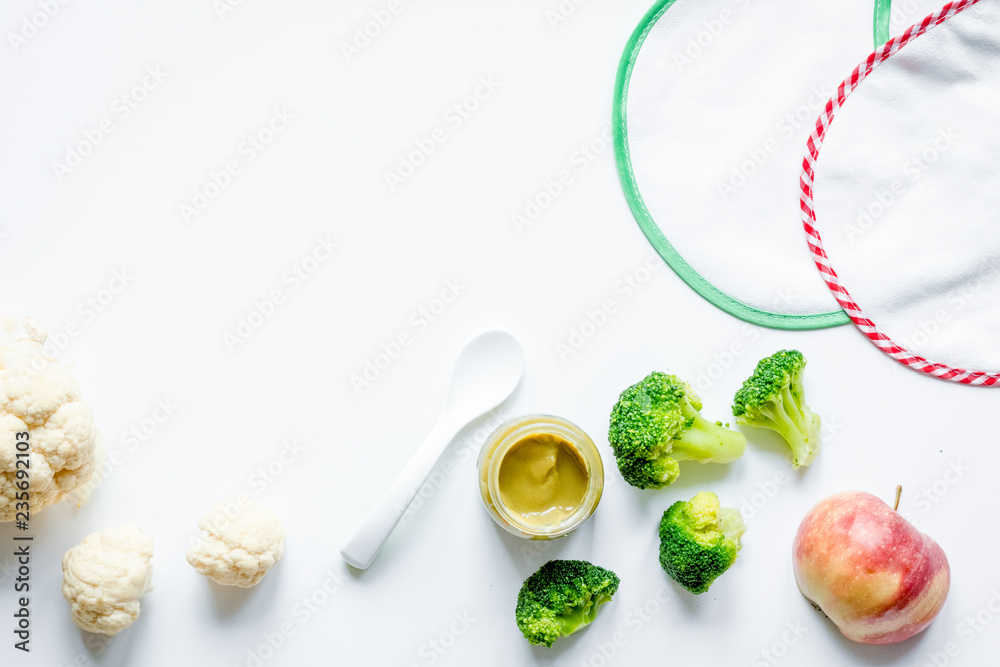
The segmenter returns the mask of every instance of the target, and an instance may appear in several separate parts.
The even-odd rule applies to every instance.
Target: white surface
[[[798,201],[798,177],[807,140],[819,114],[841,80],[873,50],[872,1],[827,2],[723,0],[677,0],[650,31],[635,63],[628,94],[629,145],[638,188],[653,219],[681,256],[711,285],[753,309],[796,316],[837,311],[838,305],[819,276],[803,238]]]
[[[519,341],[506,331],[492,331],[480,334],[463,347],[452,370],[447,402],[430,433],[388,489],[351,533],[340,552],[346,562],[356,568],[364,569],[369,567],[424,485],[446,449],[460,431],[478,419],[495,410],[513,394],[523,375],[524,365],[524,351]]]
[[[995,27],[1000,19],[1000,1],[983,0],[912,41],[897,54],[880,64],[839,110],[825,138],[816,168],[814,200],[818,226],[833,267],[854,300],[885,335],[911,352],[954,367],[989,372],[1000,372],[1000,258],[1000,139],[995,130],[996,109],[1000,103],[1000,45]]]
[[[34,520],[34,652],[27,659],[11,650],[12,582],[6,569],[0,587],[0,664],[7,665],[241,665],[282,627],[293,632],[263,665],[598,665],[617,632],[625,642],[607,664],[751,665],[797,622],[805,632],[780,665],[923,665],[954,640],[961,652],[949,665],[989,665],[1000,648],[998,616],[968,640],[958,627],[1000,591],[995,535],[985,520],[995,503],[995,393],[932,380],[897,366],[851,328],[792,334],[752,328],[713,308],[656,261],[623,200],[609,147],[588,159],[580,147],[600,137],[609,120],[611,88],[619,54],[648,5],[635,1],[586,3],[552,31],[544,13],[556,3],[411,3],[357,59],[347,64],[337,46],[381,4],[246,2],[220,22],[209,2],[145,0],[139,5],[69,4],[21,53],[2,52],[3,205],[0,283],[4,311],[35,313],[55,335],[74,322],[80,331],[59,353],[75,365],[118,465],[84,510],[54,507]],[[488,328],[508,328],[526,344],[527,374],[500,417],[544,411],[569,418],[591,434],[605,458],[608,488],[593,520],[567,539],[551,544],[521,542],[495,526],[478,499],[473,462],[490,420],[465,431],[446,453],[431,485],[370,570],[348,573],[336,549],[414,451],[445,400],[446,370],[467,338]],[[905,485],[902,507],[945,548],[954,570],[953,592],[941,616],[926,633],[898,647],[852,646],[813,610],[795,589],[789,555],[792,536],[809,506],[828,493],[857,487],[889,499],[897,482]],[[639,492],[619,480],[605,438],[608,414],[619,391],[654,368],[677,372],[702,389],[706,416],[724,419],[732,394],[760,357],[784,346],[798,346],[809,356],[807,399],[833,431],[813,468],[794,474],[774,440],[755,437],[743,459],[725,468],[685,464],[676,486],[659,492]],[[154,587],[135,626],[109,642],[79,633],[59,592],[61,555],[86,534],[135,519],[155,538]],[[774,493],[751,518],[740,561],[704,596],[692,598],[667,581],[656,560],[656,525],[663,508],[702,489],[714,489],[729,506],[756,500],[760,484]],[[219,591],[184,560],[204,507],[240,491],[269,505],[287,529],[286,556],[255,591]],[[513,624],[514,599],[523,579],[548,557],[588,558],[620,573],[623,587],[591,628],[549,650],[529,647]],[[176,210],[283,104],[298,117],[189,227]],[[59,184],[49,167],[156,63],[170,76],[71,176]],[[389,193],[382,173],[436,126],[449,127],[446,143],[397,192]],[[564,169],[573,184],[519,235],[510,217]],[[275,288],[285,296],[272,316],[233,353],[223,339]],[[356,394],[349,379],[401,332],[412,340],[371,386]],[[447,125],[443,114],[490,74],[502,85],[460,128]],[[282,279],[327,233],[342,246],[297,288]],[[561,359],[556,347],[606,304],[614,311],[576,353]],[[457,278],[463,291],[431,324],[418,313]],[[87,305],[123,267],[132,278],[93,318]],[[5,2],[0,25],[13,29],[37,4]],[[12,529],[2,526],[0,544],[6,557]],[[268,484],[257,471],[281,470]],[[768,487],[779,471],[789,481]]]

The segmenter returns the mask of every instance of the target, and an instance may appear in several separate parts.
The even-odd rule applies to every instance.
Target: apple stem
[[[896,489],[896,494],[894,508],[893,506],[894,511],[898,511],[898,508],[902,491],[902,486],[897,484]]]

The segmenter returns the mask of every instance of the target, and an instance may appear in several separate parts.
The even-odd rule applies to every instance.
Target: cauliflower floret
[[[137,524],[131,523],[91,534],[64,555],[62,563],[64,579],[62,589],[63,596],[70,603],[73,620],[83,630],[113,636],[128,627],[140,616],[139,598],[150,589],[152,570],[150,563],[153,553],[153,539],[142,532]]]
[[[275,515],[267,508],[251,501],[239,503],[234,498],[225,500],[214,506],[203,515],[198,524],[198,528],[208,533],[203,541],[189,550],[186,557],[189,563],[200,573],[223,585],[245,588],[256,586],[273,566],[278,563],[284,554],[285,532]]]
[[[102,440],[89,407],[80,400],[80,391],[75,377],[64,365],[44,354],[43,345],[47,335],[43,327],[32,317],[0,315],[0,522],[14,521],[17,490],[15,485],[16,433],[28,431],[30,444],[30,485],[31,511],[35,514],[77,491],[81,506],[100,478]]]
[[[80,399],[80,389],[75,377],[66,367],[56,360],[45,356],[40,341],[21,340],[0,348],[0,365],[3,378],[0,384],[0,410],[20,415],[30,427],[40,427],[61,405]]]

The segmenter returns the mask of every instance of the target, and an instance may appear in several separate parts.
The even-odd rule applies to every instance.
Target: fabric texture
[[[821,272],[857,324],[877,345],[903,363],[944,378],[974,384],[996,385],[1000,366],[1000,135],[994,127],[1000,100],[1000,0],[952,2],[872,55],[844,84],[816,126],[802,182],[805,231],[814,233],[813,246]]]
[[[800,228],[798,180],[804,146],[816,118],[838,84],[873,47],[873,0],[848,0],[836,3],[806,3],[784,0],[761,3],[745,0],[669,0],[658,3],[641,25],[625,54],[619,76],[615,123],[619,169],[626,195],[640,225],[665,260],[698,292],[727,311],[754,323],[782,328],[814,328],[849,322],[815,271]]]

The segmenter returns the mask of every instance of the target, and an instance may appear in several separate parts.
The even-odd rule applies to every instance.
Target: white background
[[[340,46],[387,4],[247,1],[220,16],[211,1],[69,2],[16,51],[9,38],[41,5],[11,0],[0,11],[0,123],[4,193],[0,249],[1,310],[35,314],[61,339],[58,356],[73,363],[117,465],[85,509],[56,506],[34,519],[32,654],[12,650],[11,526],[0,527],[0,662],[4,665],[255,665],[263,665],[770,664],[760,651],[781,653],[780,665],[925,664],[955,642],[948,665],[984,665],[998,653],[1000,620],[984,608],[1000,585],[991,517],[998,460],[991,392],[933,381],[896,365],[850,328],[803,333],[767,331],[741,323],[704,302],[655,259],[622,198],[606,132],[617,60],[647,2],[588,2],[554,25],[555,2],[404,2],[388,26],[349,62]],[[579,423],[601,447],[608,473],[604,499],[592,521],[567,539],[544,545],[519,541],[495,527],[476,495],[474,459],[489,424],[478,422],[454,441],[424,499],[367,572],[349,571],[337,548],[429,430],[443,402],[450,364],[466,339],[496,326],[516,333],[526,348],[527,374],[500,417],[547,411]],[[888,499],[897,483],[905,485],[901,509],[942,544],[952,563],[954,587],[942,614],[926,633],[896,646],[866,647],[849,643],[798,594],[791,572],[789,543],[810,505],[835,490],[864,489]],[[707,417],[726,420],[732,394],[759,358],[788,345],[807,354],[807,399],[829,427],[822,454],[810,469],[793,474],[782,444],[756,433],[744,458],[729,466],[684,465],[678,483],[663,491],[641,492],[621,482],[606,443],[607,415],[619,392],[655,368],[675,372],[701,388]],[[61,554],[91,532],[133,520],[156,539],[154,586],[135,625],[110,641],[85,635],[73,625],[59,590]],[[276,510],[288,532],[286,557],[257,590],[220,591],[183,560],[201,512],[220,498],[243,491]],[[740,559],[708,593],[695,598],[675,586],[657,566],[656,524],[663,508],[702,489],[716,490],[726,505],[753,507]],[[591,628],[548,649],[529,647],[513,623],[515,597],[523,579],[551,557],[585,558],[619,572],[622,588]],[[390,191],[384,175],[439,126],[447,138],[402,185]],[[232,159],[242,170],[201,213],[186,221],[180,211]],[[61,181],[52,167],[107,117],[114,130]],[[512,219],[563,170],[571,183],[533,222],[518,230]],[[403,332],[412,341],[360,392],[350,380]],[[295,117],[251,162],[240,145],[267,125],[276,107]],[[445,120],[450,108],[475,92],[482,76],[500,84],[460,125]],[[283,298],[271,315],[235,346],[225,340],[276,289]],[[148,66],[167,74],[124,119],[115,101],[141,83]],[[612,311],[572,355],[558,352],[606,301]],[[449,281],[459,281],[461,294],[431,323],[421,316]],[[308,263],[318,238],[330,238],[340,246],[325,262]],[[148,421],[164,399],[176,406],[162,424]],[[306,263],[316,270],[299,285],[285,275]],[[276,464],[287,440],[305,450]],[[116,270],[128,275],[125,289],[107,290]],[[965,619],[979,613],[991,622],[975,632]],[[256,471],[269,465],[280,474],[264,484]],[[146,430],[136,447],[125,439],[132,429]]]

